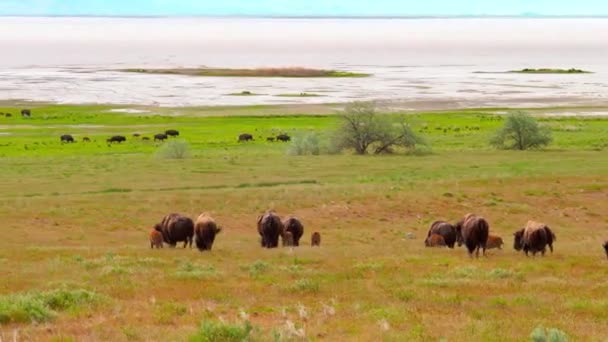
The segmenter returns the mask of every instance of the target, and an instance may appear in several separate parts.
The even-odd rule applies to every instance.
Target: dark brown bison
[[[131,136],[135,137],[139,137],[142,135],[138,133],[135,133]]]
[[[89,137],[83,137],[82,140],[84,142],[90,142],[91,141]]]
[[[175,137],[179,136],[179,131],[171,129],[172,130],[166,130],[165,133],[166,136]]]
[[[253,135],[246,133],[244,134],[239,135],[238,141],[240,142],[244,142],[253,141]]]
[[[431,234],[425,241],[425,246],[428,247],[443,247],[447,246],[445,241],[442,235],[436,234]]]
[[[281,134],[276,137],[277,142],[278,141],[284,142],[288,142],[292,139],[291,138],[289,135],[285,134]]]
[[[12,114],[10,113],[6,113],[5,116],[8,117],[12,117]]]
[[[109,143],[121,143],[126,141],[126,137],[120,135],[117,135],[105,140]]]
[[[142,141],[148,141],[151,139],[148,137],[144,137],[143,136]]]
[[[547,225],[533,221],[528,221],[525,227],[514,233],[514,249],[519,251],[523,250],[527,256],[530,251],[534,256],[539,252],[544,256],[547,246],[550,246],[550,250],[553,251],[552,243],[556,240],[555,235]]]
[[[74,143],[75,141],[72,135],[66,134],[65,134],[61,136],[60,139],[62,143]]]
[[[169,138],[168,137],[166,134],[162,134],[162,133],[160,134],[156,134],[154,137],[154,141],[163,141]]]
[[[428,238],[433,234],[437,234],[442,236],[444,240],[446,246],[450,248],[454,248],[457,238],[456,228],[451,224],[447,222],[443,221],[437,221],[432,224],[428,232],[427,237]]]
[[[149,236],[150,244],[151,249],[158,248],[163,248],[163,238],[162,233],[155,229],[150,232]]]
[[[31,110],[29,109],[24,109],[20,111],[22,112],[21,113],[22,117],[31,117]]]
[[[457,234],[458,247],[464,244],[467,248],[470,257],[472,257],[474,251],[477,258],[479,256],[479,251],[481,248],[485,256],[486,245],[489,233],[489,223],[482,217],[477,216],[473,214],[467,214],[464,219],[458,222],[455,226]]]
[[[258,227],[258,231],[261,237],[261,243],[262,247],[267,248],[274,248],[278,247],[278,243],[279,237],[283,232],[283,225],[279,216],[278,216],[272,211],[267,211],[264,215],[260,216],[257,223]]]
[[[275,138],[273,137],[268,137],[265,139],[269,142],[275,142]]]
[[[194,227],[195,243],[197,248],[201,251],[211,250],[216,236],[221,230],[221,227],[218,226],[213,218],[206,214],[204,212],[198,216]]]
[[[490,234],[489,233],[486,245],[487,250],[488,249],[494,249],[494,248],[498,249],[502,249],[502,245],[504,245],[503,239],[501,237]]]
[[[162,232],[163,240],[172,247],[175,247],[178,242],[184,241],[184,249],[188,246],[192,247],[192,242],[194,234],[194,222],[189,218],[179,214],[173,213],[164,217],[162,221],[154,227],[156,231]]]
[[[321,242],[321,236],[319,232],[314,232],[311,236],[311,246],[320,246]]]
[[[303,225],[300,220],[294,217],[290,217],[283,221],[283,227],[285,232],[289,232],[292,234],[293,240],[293,245],[295,246],[299,246],[299,241],[303,235],[304,231],[304,229]]]
[[[608,259],[608,239],[604,244],[603,246],[607,257]]]
[[[287,247],[294,246],[294,241],[292,233],[288,231],[285,231],[282,236],[282,243],[283,247]]]

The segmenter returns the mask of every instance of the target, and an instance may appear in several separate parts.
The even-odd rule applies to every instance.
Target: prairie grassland
[[[495,151],[487,147],[488,137],[502,122],[488,110],[410,115],[411,122],[430,142],[435,153],[423,156],[286,156],[287,144],[267,143],[264,137],[280,133],[326,132],[338,122],[334,116],[260,116],[214,117],[117,114],[107,113],[108,107],[50,107],[35,109],[32,119],[0,118],[0,218],[0,337],[9,340],[16,331],[22,340],[169,340],[182,341],[198,333],[201,321],[214,325],[251,323],[253,340],[382,340],[525,341],[537,325],[559,328],[575,340],[603,341],[608,335],[608,265],[600,243],[608,237],[608,156],[608,120],[601,118],[542,118],[554,131],[555,142],[549,150],[530,152]],[[492,232],[505,238],[504,250],[491,250],[486,258],[470,259],[463,249],[425,249],[423,241],[429,224],[437,219],[456,220],[468,212],[475,212],[489,219]],[[147,235],[153,224],[170,211],[194,216],[203,211],[211,213],[224,228],[210,253],[178,249],[150,250]],[[269,208],[300,217],[306,226],[303,247],[262,250],[255,226],[256,215]],[[555,254],[529,259],[513,251],[511,234],[531,218],[549,223],[557,235]],[[147,143],[130,136],[137,132],[148,136],[173,127],[193,149],[192,159],[163,160],[153,157],[160,143]],[[92,143],[59,144],[60,133],[92,138]],[[104,139],[113,134],[125,134],[129,140],[125,144],[108,146]],[[308,247],[311,232],[322,232],[322,248]],[[237,135],[248,131],[257,141],[238,145]],[[0,108],[0,112],[18,112],[13,108]],[[405,239],[408,232],[415,233],[415,240]]]

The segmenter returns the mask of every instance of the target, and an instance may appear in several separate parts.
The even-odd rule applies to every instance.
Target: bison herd
[[[270,137],[267,137],[266,140],[268,142],[276,142],[274,141],[283,142],[287,142],[291,141],[291,137],[289,135],[285,134],[280,134],[275,137],[274,136]],[[245,142],[254,141],[254,138],[252,134],[246,133],[244,133],[239,135],[238,140],[239,143]]]
[[[162,142],[166,140],[170,137],[176,137],[180,135],[179,131],[172,129],[164,131],[165,133],[154,134],[154,141],[158,141]],[[115,135],[105,140],[108,144],[112,144],[116,143],[120,144],[127,141],[126,137],[122,135]],[[61,143],[75,143],[76,139],[72,135],[68,134],[65,134],[60,136]],[[138,133],[134,133],[133,137],[137,138],[141,138],[142,141],[149,141],[152,140],[148,137],[143,137]],[[91,142],[91,139],[88,137],[83,137],[81,142]]]

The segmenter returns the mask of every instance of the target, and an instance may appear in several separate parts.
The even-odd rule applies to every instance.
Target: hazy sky
[[[370,16],[379,15],[514,15],[533,13],[547,15],[608,15],[608,0],[424,0],[217,0],[0,0],[0,15],[336,15]]]

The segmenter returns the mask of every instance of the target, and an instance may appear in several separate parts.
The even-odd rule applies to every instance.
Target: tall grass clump
[[[539,326],[530,334],[530,340],[534,342],[568,342],[569,340],[567,334],[560,330],[555,328],[549,328],[545,329],[543,326]]]
[[[72,290],[64,289],[53,290],[53,291],[37,293],[12,294],[0,297],[0,324],[11,323],[38,322],[44,322],[49,321],[56,317],[58,311],[74,310],[86,306],[94,304],[101,301],[103,297],[93,292],[81,289]]]
[[[320,136],[316,133],[309,133],[304,135],[294,137],[287,151],[288,155],[296,156],[311,155],[319,155],[322,153],[321,140]]]
[[[183,140],[172,140],[165,143],[159,147],[156,153],[156,156],[161,159],[185,159],[191,157],[191,151],[189,143]]]
[[[189,342],[238,342],[249,341],[253,328],[253,327],[249,321],[244,322],[242,325],[230,324],[221,322],[207,321],[203,321],[196,334],[189,338]]]

